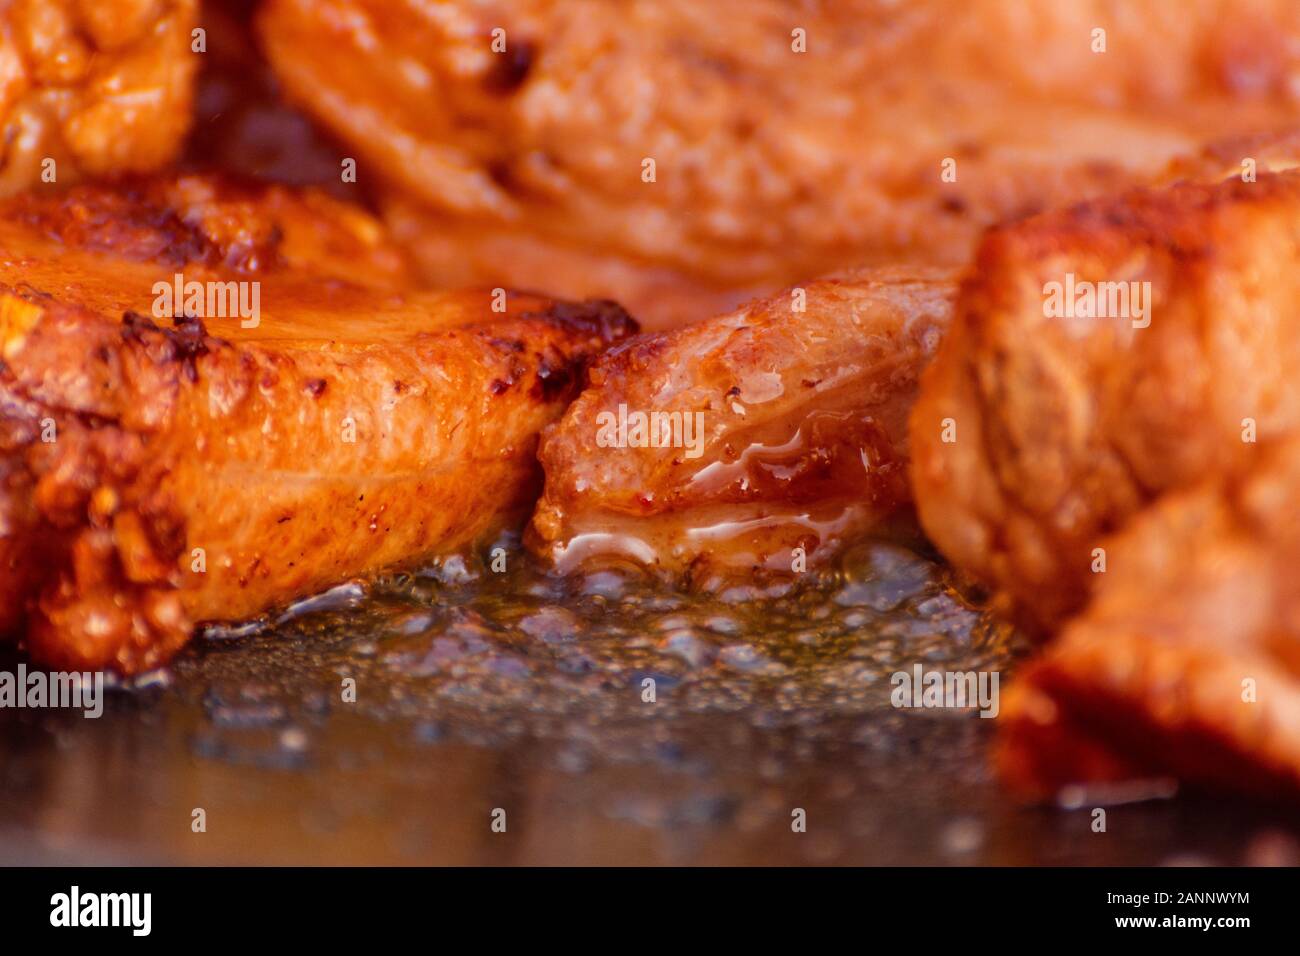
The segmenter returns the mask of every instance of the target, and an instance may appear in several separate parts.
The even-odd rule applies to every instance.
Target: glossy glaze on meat
[[[985,225],[1142,182],[1207,136],[1248,130],[1299,116],[1293,83],[1300,10],[1288,0],[1242,5],[1224,0],[1042,3],[1008,0],[799,4],[781,0],[530,0],[508,4],[465,0],[430,5],[409,0],[269,0],[260,16],[264,47],[291,97],[343,139],[361,160],[361,176],[389,185],[389,221],[438,284],[511,284],[566,295],[616,297],[654,329],[727,312],[745,299],[837,270],[905,256],[963,265]],[[1092,52],[1092,30],[1107,27],[1106,53]],[[654,182],[642,180],[645,160],[655,161]],[[494,29],[506,46],[493,53]]]
[[[842,544],[863,535],[908,502],[906,424],[920,370],[934,352],[948,321],[956,278],[946,269],[879,269],[810,284],[687,328],[641,336],[607,353],[590,372],[591,384],[546,434],[540,451],[547,482],[531,527],[532,545],[563,571],[620,560],[702,586],[795,573],[824,561]],[[621,438],[603,427],[624,420],[632,423]],[[648,430],[638,438],[635,415],[672,417],[645,420]]]
[[[243,618],[346,579],[470,544],[521,514],[536,499],[536,435],[575,394],[586,361],[633,328],[623,311],[609,304],[568,305],[530,296],[509,296],[504,313],[494,312],[492,292],[440,293],[407,289],[402,263],[369,216],[315,194],[241,189],[200,176],[112,190],[89,186],[62,196],[27,196],[0,207],[0,571],[5,630],[22,638],[35,660],[55,666],[135,672],[162,663],[186,641],[195,622]],[[255,329],[235,318],[152,315],[156,281],[259,281],[261,314]]]
[[[11,0],[0,6],[0,195],[8,195],[35,183],[72,183],[86,176],[157,170],[177,156],[191,121],[192,82],[201,54],[192,50],[192,30],[198,25],[198,0]]]

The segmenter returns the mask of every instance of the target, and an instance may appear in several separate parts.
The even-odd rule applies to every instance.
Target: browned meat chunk
[[[908,501],[906,423],[921,369],[934,351],[948,321],[956,281],[945,270],[879,269],[810,284],[691,327],[643,336],[609,352],[591,371],[591,385],[545,435],[540,455],[546,471],[545,492],[532,524],[534,545],[564,570],[591,562],[626,561],[702,585],[758,570],[787,575],[833,555],[837,545],[873,529]]]
[[[1189,182],[1100,200],[991,230],[958,300],[952,328],[924,381],[912,422],[915,491],[923,527],[947,558],[991,585],[1031,625],[1048,631],[1083,605],[1106,537],[1160,495],[1215,474],[1239,474],[1254,462],[1260,442],[1294,431],[1300,422],[1300,341],[1295,304],[1300,301],[1300,172],[1271,173],[1261,164],[1256,181],[1244,181],[1238,176],[1215,184]]]
[[[58,666],[136,671],[162,663],[184,643],[196,621],[240,619],[356,575],[465,546],[500,528],[532,505],[539,483],[536,436],[576,392],[583,364],[632,328],[622,311],[608,304],[568,305],[528,296],[411,291],[399,260],[369,216],[314,194],[246,191],[191,177],[112,191],[85,186],[64,197],[23,197],[0,210],[0,626],[22,637],[36,660]]]

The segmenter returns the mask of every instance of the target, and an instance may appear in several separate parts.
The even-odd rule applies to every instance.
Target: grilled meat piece
[[[923,527],[949,560],[985,581],[1032,627],[1049,632],[1084,603],[1104,539],[1157,497],[1215,474],[1240,474],[1256,459],[1255,441],[1283,436],[1300,426],[1300,338],[1294,321],[1300,296],[1300,172],[1269,172],[1261,164],[1256,181],[1188,182],[1100,200],[990,230],[959,297],[951,330],[924,379],[911,426],[915,494]]]
[[[529,542],[563,571],[594,562],[626,562],[708,586],[757,569],[789,576],[796,563],[793,549],[802,547],[805,567],[827,558],[840,543],[878,525],[908,501],[906,424],[920,370],[935,349],[947,323],[957,283],[948,270],[879,269],[813,283],[691,327],[641,336],[608,352],[590,371],[591,384],[543,438],[540,454],[546,473],[545,491],[532,523]]]
[[[1020,792],[1040,798],[1056,795],[1064,786],[1167,776],[1201,786],[1276,798],[1300,795],[1300,582],[1293,571],[1300,560],[1300,443],[1292,440],[1272,449],[1252,445],[1250,476],[1206,481],[1196,488],[1168,495],[1108,543],[1108,570],[1097,576],[1092,602],[1040,659],[1018,675],[1003,704],[998,762],[1004,777]]]
[[[576,392],[584,363],[632,328],[624,313],[610,304],[567,305],[531,296],[509,296],[500,315],[491,294],[411,291],[398,258],[372,218],[324,197],[278,189],[252,192],[196,176],[116,190],[84,186],[64,196],[27,195],[0,206],[0,623],[24,639],[34,659],[59,667],[138,671],[162,663],[186,641],[195,622],[240,619],[354,576],[465,546],[527,511],[537,492],[536,436]]]
[[[965,263],[984,225],[1143,182],[1213,128],[1226,135],[1297,118],[1293,86],[1300,8],[1288,0],[1242,5],[1221,0],[1023,4],[1020,0],[794,3],[785,0],[526,0],[512,3],[460,0],[432,5],[405,0],[268,0],[260,18],[264,48],[291,95],[355,150],[362,178],[390,185],[389,221],[441,285],[510,283],[571,296],[607,295],[626,304],[653,329],[720,314],[749,297],[845,268],[908,257],[930,262]],[[1097,28],[1106,29],[1105,52],[1095,52]]]
[[[86,175],[154,171],[176,157],[189,127],[193,76],[201,54],[192,51],[192,30],[197,26],[197,0],[12,0],[0,6],[0,118],[0,195],[10,195],[35,183],[71,183]]]

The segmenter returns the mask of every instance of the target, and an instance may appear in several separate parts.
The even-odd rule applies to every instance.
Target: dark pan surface
[[[1296,862],[1297,818],[1278,809],[1188,796],[1109,807],[1106,833],[1092,832],[1092,808],[1023,808],[1009,801],[991,777],[986,752],[998,723],[969,711],[903,710],[890,706],[890,675],[920,662],[928,669],[997,671],[1007,681],[1026,648],[962,597],[940,564],[898,545],[874,544],[851,555],[844,571],[785,595],[746,601],[692,597],[605,574],[564,584],[524,566],[501,575],[458,559],[426,572],[345,587],[303,604],[259,632],[211,631],[166,671],[112,692],[100,720],[67,711],[0,710],[0,863],[739,864],[1112,864]],[[792,832],[794,810],[806,811],[807,832]],[[492,832],[492,815],[505,809],[506,832]],[[206,814],[206,832],[192,832],[193,812]],[[355,680],[356,702],[343,701],[347,678]],[[655,702],[644,700],[647,679],[654,680]]]

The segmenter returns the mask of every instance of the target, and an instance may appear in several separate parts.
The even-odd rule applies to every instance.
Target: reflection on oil
[[[1188,852],[1181,817],[1198,812],[1189,801],[1142,808],[1149,840],[1090,841],[1085,817],[1008,806],[987,775],[984,749],[994,728],[968,712],[897,710],[890,706],[889,674],[921,661],[929,669],[1010,671],[1023,649],[1016,635],[972,606],[939,563],[897,544],[876,543],[850,552],[840,566],[773,597],[744,601],[674,592],[610,571],[564,580],[543,575],[512,548],[509,572],[496,575],[474,558],[340,588],[304,602],[265,627],[211,629],[171,666],[111,695],[105,718],[90,722],[65,713],[0,712],[0,857],[3,861],[595,863],[658,862],[1155,862],[1172,852]],[[1239,853],[1241,839],[1219,813],[1217,825],[1193,828],[1206,853]],[[506,809],[507,833],[492,833],[489,816]],[[806,834],[790,830],[795,808],[809,819]],[[192,830],[196,808],[203,808],[207,832]]]

